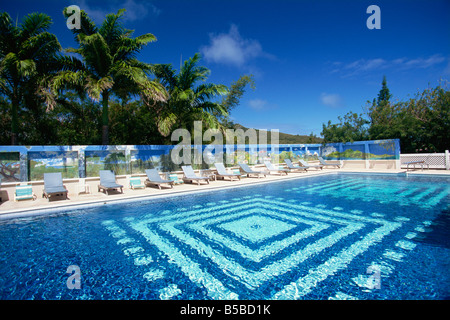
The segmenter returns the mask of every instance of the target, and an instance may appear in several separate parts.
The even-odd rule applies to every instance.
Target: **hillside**
[[[294,135],[280,132],[279,135],[279,144],[297,144],[318,143],[322,143],[323,139],[318,137],[312,137],[305,135]],[[249,129],[239,124],[235,124],[233,129],[243,129],[244,131]],[[267,144],[271,144],[270,135],[270,130],[267,134]],[[255,129],[257,131],[258,137],[259,139],[259,131],[261,130]]]

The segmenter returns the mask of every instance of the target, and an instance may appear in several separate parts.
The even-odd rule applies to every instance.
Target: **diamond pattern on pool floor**
[[[226,230],[230,231],[234,233],[238,236],[245,238],[253,242],[258,242],[277,235],[288,230],[292,229],[295,225],[283,222],[279,220],[267,217],[261,216],[250,216],[245,218],[239,219],[231,222],[225,223],[220,225],[220,227]]]
[[[193,208],[183,208],[174,212],[152,213],[140,218],[127,218],[119,221],[111,220],[105,221],[104,225],[118,241],[124,253],[134,259],[136,267],[143,268],[143,276],[153,282],[164,277],[165,269],[164,264],[156,264],[143,248],[142,241],[155,249],[158,255],[163,255],[168,263],[173,265],[196,286],[206,290],[208,297],[214,299],[245,299],[249,297],[260,299],[298,299],[310,293],[323,281],[348,267],[351,262],[362,255],[402,225],[402,218],[391,221],[382,216],[348,212],[340,208],[329,209],[290,201],[285,201],[281,198],[257,197],[250,199],[237,199],[221,203],[211,203]],[[184,286],[175,282],[159,289],[162,295],[170,288],[177,288],[176,294]],[[397,247],[407,247],[407,243],[401,241]],[[268,287],[277,288],[275,292],[267,292]],[[315,259],[322,254],[323,259]]]

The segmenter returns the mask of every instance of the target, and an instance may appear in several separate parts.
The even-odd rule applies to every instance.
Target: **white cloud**
[[[333,94],[323,93],[320,95],[320,99],[321,103],[325,105],[333,108],[337,108],[343,106],[343,101],[342,97],[338,94]]]
[[[248,102],[248,105],[252,110],[260,112],[260,111],[273,110],[278,109],[279,107],[277,104],[271,103],[266,100],[260,99],[256,98],[258,99],[253,99]]]
[[[143,1],[127,0],[122,6],[127,10],[124,16],[124,20],[130,21],[134,21],[143,19],[149,15],[157,16],[162,12],[156,6],[147,1]]]
[[[262,110],[266,108],[268,104],[267,101],[260,99],[254,99],[249,101],[249,106],[253,109],[257,111],[258,111]]]
[[[151,3],[147,1],[137,0],[114,0],[106,2],[101,6],[96,6],[88,3],[88,0],[74,0],[74,3],[78,5],[80,9],[85,11],[91,19],[93,19],[96,24],[102,23],[105,18],[107,14],[113,13],[117,13],[118,10],[123,8],[127,9],[122,20],[130,22],[145,19],[148,15],[157,16],[161,13],[161,10]]]
[[[359,74],[370,71],[379,69],[384,68],[387,66],[387,61],[383,59],[379,58],[375,58],[377,59],[361,59],[345,64],[341,69],[340,67],[340,72],[344,74],[346,76],[350,76]]]
[[[240,34],[238,28],[235,24],[232,24],[228,33],[214,34],[210,34],[210,44],[201,48],[200,50],[206,60],[218,63],[224,63],[238,66],[242,66],[253,58],[260,57],[273,58],[273,56],[264,52],[261,45],[257,40],[251,39],[244,39]]]
[[[440,55],[436,54],[426,59],[424,58],[418,58],[405,61],[403,65],[406,68],[427,68],[436,64],[438,64],[445,61],[445,58]]]
[[[446,60],[441,54],[436,54],[426,58],[406,58],[404,57],[388,60],[382,58],[366,59],[360,59],[348,63],[338,62],[331,62],[331,73],[339,73],[344,77],[349,77],[363,74],[371,71],[390,68],[396,70],[408,70],[421,68],[424,69],[434,66],[443,62]]]

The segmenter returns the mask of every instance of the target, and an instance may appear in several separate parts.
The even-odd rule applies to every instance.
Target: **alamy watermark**
[[[268,146],[268,130],[260,130],[258,132],[254,129],[227,129],[223,132],[217,129],[208,129],[203,133],[203,125],[202,121],[194,121],[193,138],[187,129],[175,129],[171,136],[171,142],[180,142],[171,150],[171,159],[173,163],[177,165],[188,164],[212,164],[216,162],[222,162],[228,164],[235,164],[235,161],[244,163],[246,154],[245,145],[258,145],[258,152],[262,153],[267,155],[270,147],[271,155],[271,160],[278,164],[279,136],[279,129],[274,129],[270,130],[270,143]],[[211,142],[203,151],[202,149],[205,143]],[[224,142],[226,145],[226,156],[224,160]],[[194,144],[192,147],[192,140]]]
[[[381,271],[380,266],[376,265],[370,265],[366,270],[366,274],[371,274],[367,280],[366,285],[367,288],[372,289],[381,289]]]
[[[81,289],[81,271],[79,266],[75,265],[71,265],[67,268],[66,273],[70,274],[66,282],[67,288],[71,290],[76,289]]]
[[[371,5],[367,8],[366,13],[372,15],[367,18],[366,24],[367,28],[371,30],[374,29],[381,29],[381,10],[379,6],[375,5]]]
[[[379,6],[375,5],[370,5],[366,11],[367,14],[371,14],[366,21],[366,25],[368,29],[372,30],[373,29],[381,29],[381,10]],[[81,10],[79,6],[75,5],[70,5],[72,6],[67,7],[67,13],[71,15],[68,17],[66,22],[67,28],[71,30],[74,29],[81,29],[81,13],[80,15]]]
[[[67,13],[71,15],[67,18],[66,24],[68,29],[72,30],[73,29],[81,29],[81,13],[80,15],[81,10],[79,6],[75,5],[70,5],[72,6],[67,7]]]

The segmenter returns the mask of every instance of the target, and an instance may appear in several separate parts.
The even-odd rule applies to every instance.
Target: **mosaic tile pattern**
[[[353,177],[351,178],[346,178],[335,181],[326,181],[316,184],[312,187],[306,186],[301,186],[288,189],[286,191],[300,194],[304,193],[337,198],[341,197],[348,200],[357,200],[367,202],[376,201],[382,204],[395,204],[404,207],[411,205],[418,206],[422,208],[431,208],[435,206],[450,194],[450,186],[446,187],[438,184],[433,186],[414,181],[404,181],[387,185],[385,181],[381,180],[377,181],[375,180],[368,184],[366,179],[362,177]]]
[[[370,254],[371,261],[364,266],[365,273],[354,274],[347,286],[357,287],[362,292],[373,292],[382,279],[387,279],[399,263],[416,245],[411,241],[427,222],[401,235],[395,234],[400,239],[392,247],[380,249],[380,245],[386,237],[399,231],[409,218],[401,216],[387,217],[383,213],[358,210],[346,210],[341,207],[330,208],[326,205],[269,196],[254,195],[201,205],[158,213],[152,213],[136,218],[128,218],[121,220],[106,220],[102,223],[126,255],[133,259],[136,266],[143,269],[143,277],[157,285],[157,280],[166,277],[166,264],[175,265],[179,273],[189,279],[192,285],[206,290],[207,297],[213,299],[300,299],[311,293],[325,281],[344,271],[363,256],[365,262]],[[324,182],[311,187],[296,187],[284,190],[289,193],[318,191],[330,196],[336,196],[330,190],[339,190],[339,194],[345,197],[356,197],[358,193],[351,193],[361,185],[357,178],[342,182]],[[447,188],[443,190],[433,190],[434,196],[425,201],[420,201],[426,192],[418,193],[407,201],[427,207],[449,193]],[[175,282],[160,288],[160,299],[175,298],[183,292],[183,286]],[[375,184],[371,194],[379,201],[399,201],[382,195],[401,192],[401,185],[382,193]],[[338,290],[328,299],[354,299],[358,298]],[[152,254],[163,255],[165,262],[153,263]],[[153,249],[150,255],[143,249],[142,241]],[[371,253],[372,246],[378,248]]]

